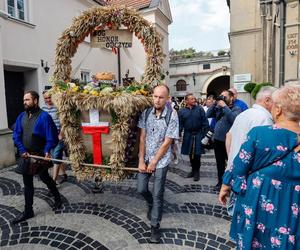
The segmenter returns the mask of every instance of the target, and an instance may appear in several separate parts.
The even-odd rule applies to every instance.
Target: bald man
[[[150,243],[159,243],[160,239],[160,233],[159,228],[162,217],[163,203],[163,199],[165,182],[169,165],[172,159],[171,145],[174,139],[179,139],[179,123],[177,113],[173,109],[166,106],[168,100],[170,99],[169,94],[169,88],[165,85],[160,85],[154,88],[153,97],[153,102],[154,106],[144,111],[139,120],[138,126],[140,130],[139,159],[139,170],[137,191],[146,199],[148,206],[148,211],[147,216],[151,223],[151,230]],[[151,176],[154,176],[153,191],[152,194],[148,188],[149,181]]]

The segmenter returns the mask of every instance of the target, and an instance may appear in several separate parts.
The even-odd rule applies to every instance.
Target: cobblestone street
[[[181,160],[178,165],[172,165],[168,173],[168,179],[166,184],[164,214],[161,226],[162,232],[161,243],[156,245],[148,244],[147,239],[150,233],[149,223],[146,217],[146,202],[136,193],[136,180],[135,176],[119,183],[104,183],[104,193],[95,194],[91,191],[95,185],[91,182],[77,183],[74,177],[69,176],[68,181],[61,184],[59,189],[63,197],[64,204],[62,209],[54,213],[51,208],[54,202],[42,182],[35,178],[35,196],[34,203],[35,217],[14,227],[9,223],[22,212],[24,204],[22,190],[23,186],[21,176],[16,174],[12,168],[2,170],[0,174],[0,221],[1,249],[129,249],[221,249],[226,250],[234,247],[233,243],[228,240],[228,235],[230,220],[224,208],[218,204],[216,192],[213,188],[216,183],[216,170],[214,157],[211,151],[202,157],[201,178],[199,182],[195,182],[191,179],[185,178],[190,169],[188,162]]]

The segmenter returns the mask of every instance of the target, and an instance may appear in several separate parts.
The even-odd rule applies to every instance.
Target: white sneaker
[[[179,162],[177,157],[174,161],[174,163],[176,166]]]

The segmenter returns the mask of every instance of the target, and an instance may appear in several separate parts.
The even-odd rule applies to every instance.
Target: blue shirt
[[[238,106],[240,108],[242,112],[248,109],[248,105],[243,101],[239,99],[236,99],[233,104],[235,105],[233,106]]]
[[[138,127],[145,130],[146,134],[145,143],[145,156],[144,158],[145,162],[149,162],[152,160],[163,143],[166,137],[175,139],[179,139],[179,125],[177,113],[175,110],[173,110],[168,126],[167,125],[165,117],[167,113],[167,107],[165,107],[160,117],[158,119],[155,114],[155,109],[153,108],[149,114],[147,120],[145,116],[147,110],[144,110],[139,120]],[[171,161],[172,157],[171,150],[171,144],[163,157],[157,162],[156,168],[163,168],[169,165]]]

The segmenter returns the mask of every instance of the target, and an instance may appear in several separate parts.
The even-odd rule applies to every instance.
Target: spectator
[[[300,86],[295,85],[281,88],[273,93],[272,98],[274,103],[271,112],[276,125],[270,126],[261,126],[251,129],[245,142],[242,146],[234,160],[232,168],[226,170],[223,180],[223,184],[219,196],[220,201],[224,206],[231,189],[238,195],[231,225],[230,236],[236,241],[238,249],[242,249],[249,250],[254,248],[261,249],[300,249],[299,232],[300,232],[299,215],[300,167],[300,128],[299,124],[300,118]]]
[[[61,129],[61,125],[57,115],[57,109],[54,105],[52,101],[51,96],[48,91],[44,91],[43,93],[44,101],[46,105],[41,108],[48,113],[52,118],[55,124],[58,131],[58,134],[59,142],[57,145],[51,152],[52,157],[59,160],[62,160],[64,148],[63,134]],[[63,164],[62,163],[54,162],[54,165],[52,175],[53,180],[58,184],[57,179],[60,171],[61,172],[63,173],[63,178],[60,182],[60,183],[67,180],[67,175]]]
[[[209,129],[209,126],[204,109],[199,105],[196,104],[196,99],[193,94],[187,94],[185,97],[186,107],[179,110],[179,132],[181,137],[182,132],[184,129],[181,151],[182,155],[189,155],[190,161],[192,167],[192,171],[188,174],[187,178],[194,178],[194,181],[198,181],[200,177],[201,155],[203,152],[201,145],[201,139],[205,136]]]
[[[232,168],[232,162],[235,157],[239,151],[241,146],[247,138],[247,133],[254,127],[264,125],[273,125],[273,120],[271,115],[272,101],[272,94],[277,88],[267,86],[269,87],[262,87],[260,91],[258,92],[256,100],[256,104],[254,104],[252,108],[248,109],[237,116],[230,130],[226,136],[226,147],[228,156],[227,169]],[[232,192],[228,206],[228,214],[232,217],[235,204],[236,195]]]
[[[207,114],[207,118],[212,118],[210,117],[216,118],[216,123],[214,131],[214,149],[217,166],[218,176],[218,182],[215,187],[217,190],[220,189],[222,182],[222,177],[224,173],[225,169],[225,165],[227,158],[227,154],[225,145],[225,141],[226,135],[233,123],[237,115],[241,112],[240,108],[233,104],[233,100],[234,96],[232,92],[228,90],[224,90],[221,94],[217,99],[214,105],[208,109]]]
[[[228,150],[227,149],[228,154],[228,158],[227,169],[231,166],[234,158],[238,153],[241,146],[247,137],[247,133],[254,127],[264,125],[273,125],[273,120],[270,112],[273,104],[272,99],[272,93],[277,89],[273,87],[267,86],[261,88],[257,95],[256,102],[253,107],[238,115],[233,124],[230,130],[226,136],[226,143]]]
[[[215,99],[213,95],[209,95],[211,96],[208,96],[205,102],[205,106],[204,104],[203,108],[206,113],[208,109],[215,104]],[[209,125],[212,129],[213,130],[214,130],[214,126],[213,128],[211,127],[213,118],[208,118]]]
[[[247,108],[248,110],[248,105],[243,101],[239,99],[237,99],[238,92],[237,91],[235,88],[230,88],[229,91],[231,91],[234,95],[234,100],[233,104],[236,106],[238,106],[241,110],[242,112],[246,110]]]

